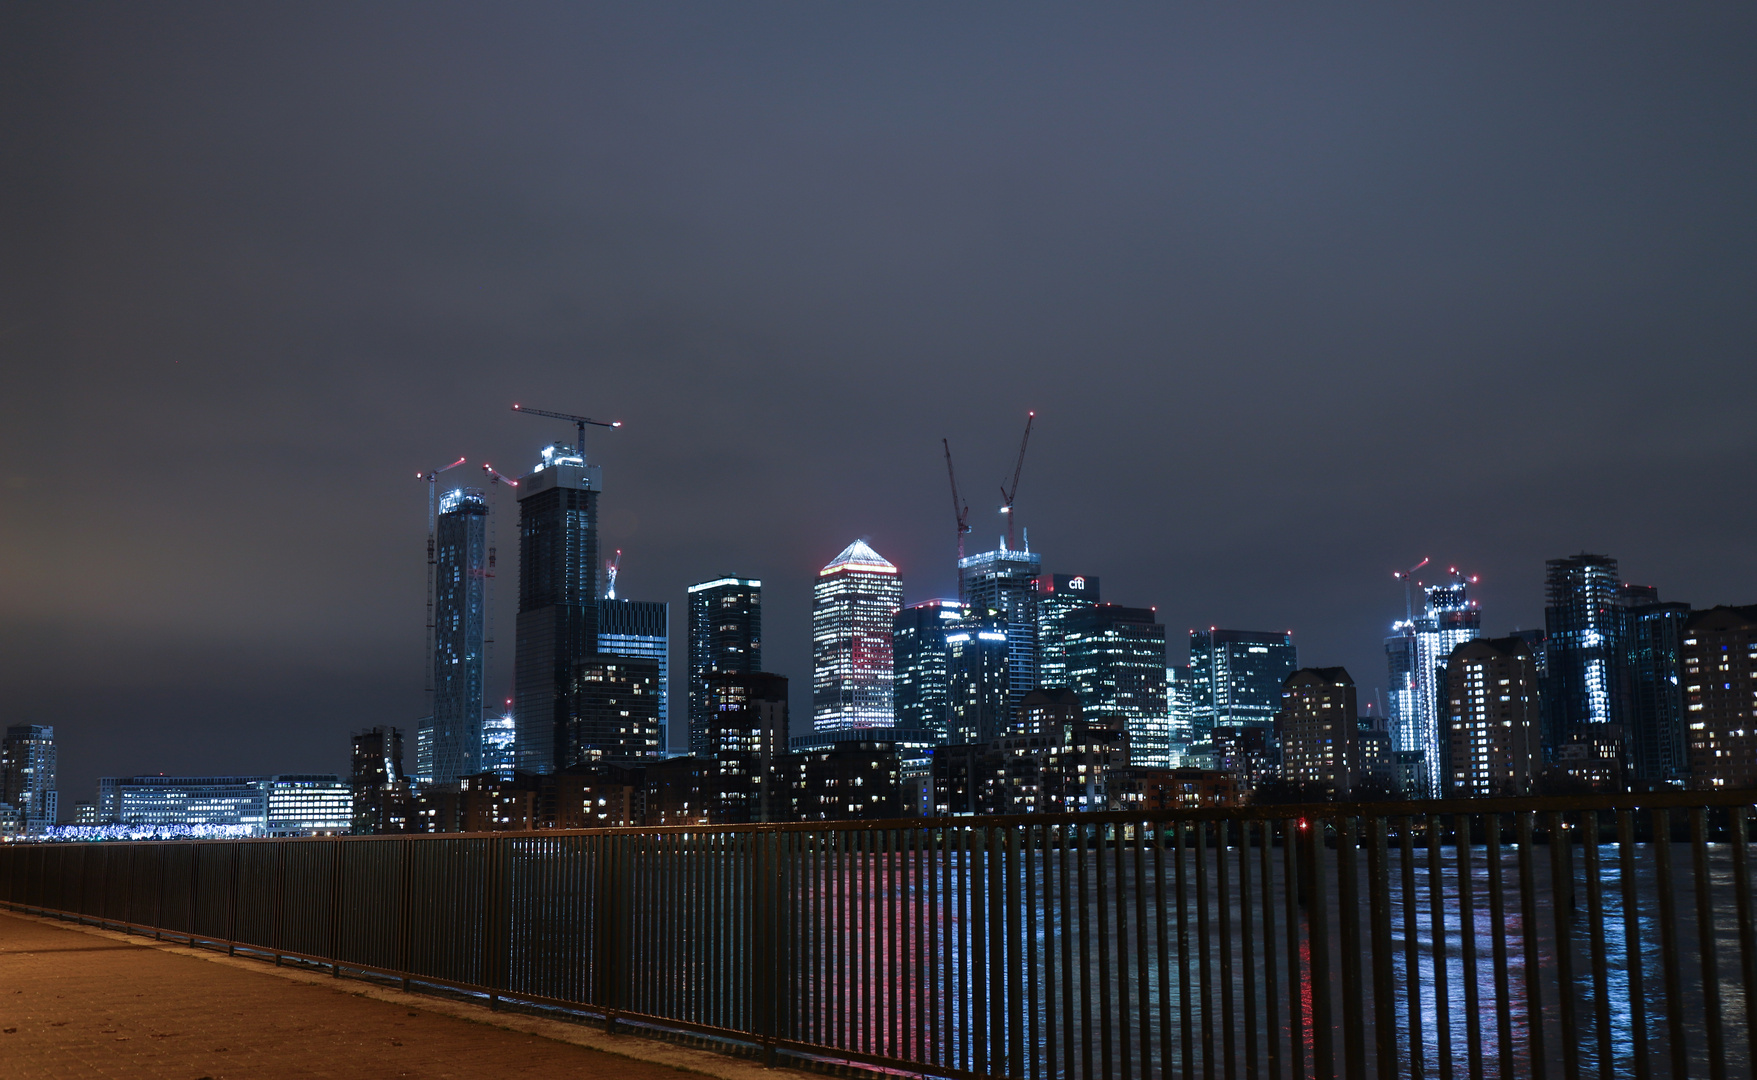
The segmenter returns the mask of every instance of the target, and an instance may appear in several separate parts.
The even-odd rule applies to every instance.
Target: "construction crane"
[[[1393,573],[1394,578],[1402,581],[1405,585],[1406,599],[1406,621],[1413,621],[1413,605],[1411,583],[1415,572],[1428,565],[1430,559],[1424,557],[1421,561],[1407,570]]]
[[[942,438],[950,483],[956,523],[958,557],[961,562],[965,555],[964,536],[971,531],[968,522],[969,506],[960,499],[956,485],[955,473],[947,439]]]
[[[1000,512],[1007,516],[1007,529],[1005,550],[1013,549],[1015,526],[1013,512],[1015,500],[1035,413],[1030,410],[1021,444],[1015,470],[1010,487],[1003,486],[1001,490],[1003,501]]]
[[[424,472],[417,472],[417,479],[426,482],[429,486],[427,556],[426,620],[427,642],[424,683],[429,694],[433,691],[434,613],[434,592],[436,568],[436,492],[438,475],[465,464],[467,457],[461,457],[448,465]]]
[[[622,550],[616,549],[614,559],[607,560],[606,567],[607,586],[606,599],[616,600],[615,590]]]
[[[515,403],[512,407],[512,411],[543,417],[567,421],[575,424],[577,432],[577,450],[583,462],[585,456],[585,429],[587,425],[609,428],[621,428],[622,421],[604,422],[577,415],[524,407]]]
[[[493,468],[491,464],[484,463],[481,468],[489,478],[491,484],[505,483],[510,487],[515,488],[519,486],[519,482],[505,476]]]

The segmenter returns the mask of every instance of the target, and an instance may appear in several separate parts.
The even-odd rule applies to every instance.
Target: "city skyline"
[[[1747,198],[1757,167],[1749,12],[1296,11],[1270,22],[1225,9],[1015,13],[1004,29],[978,10],[822,11],[806,20],[703,8],[686,17],[592,8],[433,12],[413,37],[393,11],[239,9],[163,18],[141,9],[21,8],[0,12],[6,132],[0,346],[5,366],[0,683],[11,721],[55,726],[69,799],[104,775],[341,773],[351,732],[427,716],[422,486],[412,472],[465,455],[517,478],[572,426],[509,414],[510,401],[626,421],[590,447],[606,478],[600,560],[623,549],[618,594],[687,610],[686,585],[728,571],[764,581],[765,668],[790,676],[795,719],[808,714],[810,574],[861,534],[902,570],[906,603],[958,594],[942,437],[954,452],[975,552],[998,546],[1024,412],[1037,410],[1016,511],[1045,572],[1104,577],[1108,599],[1156,607],[1170,639],[1203,627],[1293,631],[1302,664],[1347,667],[1365,706],[1384,688],[1383,635],[1404,605],[1392,572],[1428,555],[1476,574],[1487,635],[1542,626],[1545,560],[1601,552],[1669,602],[1751,604],[1757,521],[1749,471],[1757,249]],[[502,536],[484,698],[513,696],[512,501],[495,488]],[[1462,463],[1431,448],[1442,425],[1472,455]],[[88,494],[93,476],[117,477],[126,505]]]

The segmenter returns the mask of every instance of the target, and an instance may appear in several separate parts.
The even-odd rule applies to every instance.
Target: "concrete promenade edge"
[[[726,1054],[630,1034],[611,1034],[584,1024],[524,1014],[289,966],[162,942],[53,918],[0,910],[0,1074],[11,1080],[70,1077],[175,1077],[187,1080],[324,1076],[518,1077],[615,1077],[619,1080],[661,1080],[679,1070],[730,1080],[822,1075],[763,1065]],[[219,1009],[233,1012],[225,1030],[198,1031],[191,1022],[215,1019]],[[222,973],[188,966],[194,960],[229,970]]]

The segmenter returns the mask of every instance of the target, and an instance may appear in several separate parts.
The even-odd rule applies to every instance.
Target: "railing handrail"
[[[461,832],[219,838],[180,838],[160,840],[64,840],[51,843],[247,844],[334,841],[442,840],[469,837],[491,837],[524,839],[580,836],[849,831],[847,832],[1056,825],[1127,825],[1158,822],[1281,821],[1292,819],[1388,818],[1496,814],[1740,807],[1757,805],[1757,788],[1550,796],[1512,796],[1359,802],[1331,802],[1077,812],[965,815],[924,818],[818,820],[756,823],[728,823]],[[23,837],[14,842],[35,842]]]

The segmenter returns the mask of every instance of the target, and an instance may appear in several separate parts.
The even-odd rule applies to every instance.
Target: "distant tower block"
[[[829,733],[869,728],[888,728],[894,725],[894,684],[893,623],[901,608],[902,594],[897,568],[862,541],[856,540],[820,571],[814,589],[813,612],[813,731]]]

